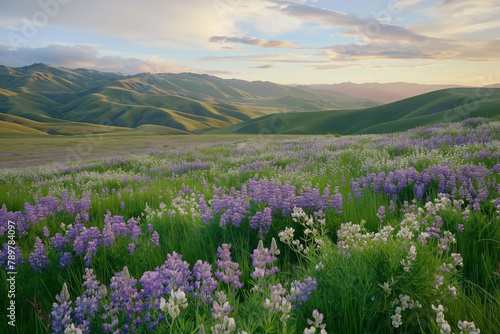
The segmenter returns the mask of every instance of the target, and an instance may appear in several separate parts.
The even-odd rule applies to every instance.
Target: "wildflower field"
[[[0,281],[1,333],[148,333],[392,333],[500,333],[500,122],[477,118],[455,123],[439,124],[386,135],[338,136],[312,136],[297,138],[246,139],[164,150],[148,154],[132,154],[75,164],[0,169]],[[15,327],[8,307],[15,301]]]

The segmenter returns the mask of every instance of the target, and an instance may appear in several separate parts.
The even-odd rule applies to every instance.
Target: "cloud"
[[[359,64],[348,64],[344,65],[334,64],[326,64],[324,65],[318,65],[312,66],[309,68],[316,70],[337,70],[354,68],[362,66]]]
[[[69,1],[62,6],[55,0],[51,2],[58,4],[49,14],[47,25],[52,27],[61,26],[75,28],[86,33],[91,32],[100,36],[117,37],[140,44],[155,45],[160,45],[183,48],[198,44],[206,44],[210,36],[227,34],[228,31],[239,32],[235,22],[247,17],[253,10],[262,9],[265,2],[261,1],[251,0],[246,5],[238,4],[234,1],[211,1],[199,0],[177,1],[153,0],[144,1],[128,0],[115,0],[103,1],[99,0]],[[39,3],[47,3],[51,0],[34,1],[30,0],[18,0],[3,2],[0,17],[3,26],[17,27],[19,31],[27,21],[35,21],[37,13],[49,13]],[[221,9],[218,3],[224,3],[225,7]]]
[[[11,66],[22,66],[34,63],[36,62],[50,64],[57,66],[68,67],[90,67],[95,66],[97,59],[98,61],[97,52],[92,47],[86,46],[74,46],[52,45],[40,48],[9,48],[0,44],[0,63]]]
[[[500,54],[500,39],[488,41],[471,42],[466,45],[459,42],[442,40],[438,43],[429,41],[410,43],[405,43],[386,41],[376,41],[366,44],[354,44],[336,45],[322,49],[332,61],[349,61],[365,59],[423,59],[446,60],[483,61],[498,61],[498,54]]]
[[[426,64],[406,65],[378,65],[370,67],[372,69],[413,69],[429,67],[438,65],[437,64],[429,63],[431,64]]]
[[[171,63],[169,60],[153,56],[144,59],[132,58],[125,58],[117,56],[108,56],[100,57],[97,51],[89,46],[74,46],[50,45],[46,47],[36,48],[14,48],[0,45],[0,63],[9,66],[23,66],[35,63],[44,63],[56,66],[71,68],[83,67],[108,72],[120,72],[124,74],[134,74],[143,72],[160,73],[170,73],[191,72],[203,74],[207,74],[220,75],[233,73],[226,71],[210,70],[188,67]]]
[[[264,64],[266,65],[256,66],[249,66],[249,68],[263,69],[267,69],[274,68],[277,66],[273,64]]]
[[[2,2],[0,14],[0,26],[7,27],[12,31],[20,32],[27,21],[33,23],[38,18],[37,13],[48,16],[47,27],[61,27],[75,29],[80,32],[91,33],[101,36],[120,38],[127,41],[148,46],[156,45],[180,48],[189,48],[211,45],[207,42],[211,36],[244,35],[243,26],[249,25],[271,37],[292,30],[300,29],[301,21],[272,9],[273,3],[268,0],[196,0],[176,1],[154,0],[141,1],[133,0],[107,0],[63,1],[67,4],[58,4],[61,0],[15,0]],[[48,10],[41,3],[54,3],[58,5]]]
[[[326,23],[332,27],[343,28],[351,28],[342,34],[350,36],[362,36],[370,39],[381,40],[420,41],[431,40],[429,37],[415,33],[404,27],[388,24],[384,24],[373,18],[361,18],[355,15],[343,13],[338,11],[301,4],[289,4],[284,6],[280,6],[278,10],[288,15],[300,18],[303,20],[316,23],[323,28]]]
[[[208,40],[212,43],[236,43],[250,45],[261,46],[265,48],[294,48],[297,44],[292,42],[275,40],[259,39],[252,37],[245,37],[241,38],[237,37],[217,36],[213,36]]]
[[[361,64],[354,64],[350,63],[346,64],[338,64],[335,60],[329,59],[330,54],[326,52],[315,54],[298,54],[296,53],[292,54],[278,55],[279,54],[271,55],[264,54],[256,55],[241,55],[233,56],[205,57],[198,59],[202,61],[226,62],[230,61],[243,62],[264,63],[261,65],[257,65],[249,66],[249,68],[262,69],[268,69],[277,67],[279,65],[303,65],[304,68],[318,70],[332,70],[347,69],[362,66]]]
[[[197,60],[203,61],[220,62],[234,61],[253,62],[257,62],[267,64],[319,64],[323,63],[328,62],[328,59],[325,59],[324,55],[318,54],[307,54],[290,53],[286,54],[269,54],[247,55],[219,56],[214,56],[202,57]]]
[[[500,34],[499,27],[500,6],[492,0],[447,0],[438,2],[434,5],[421,10],[422,14],[426,15],[428,19],[412,24],[412,29],[420,32],[424,34],[431,34],[436,37],[445,38],[452,38],[467,41],[477,41],[495,38]]]
[[[381,24],[376,21],[370,21],[361,29],[356,29],[344,31],[339,35],[350,36],[357,36],[367,40],[394,40],[410,42],[418,42],[436,40],[434,41],[438,42],[438,40],[414,33],[406,28],[400,26]]]
[[[424,1],[425,0],[403,0],[393,3],[393,5],[395,10],[401,10],[409,7],[414,6]]]

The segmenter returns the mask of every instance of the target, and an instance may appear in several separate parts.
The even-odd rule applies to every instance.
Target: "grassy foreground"
[[[2,311],[1,333],[123,332],[212,333],[479,333],[495,333],[500,327],[500,175],[500,122],[471,118],[460,123],[440,124],[388,135],[337,136],[235,140],[189,147],[165,147],[153,153],[120,155],[99,160],[0,170],[0,251],[0,309],[5,310],[15,300],[15,327],[10,325],[9,311]]]

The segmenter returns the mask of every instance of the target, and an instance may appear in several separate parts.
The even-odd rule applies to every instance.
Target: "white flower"
[[[416,256],[417,254],[415,245],[411,245],[407,258],[414,261],[416,258]]]
[[[479,334],[480,332],[481,331],[477,328],[475,326],[474,322],[460,321],[458,323],[458,327],[461,331],[460,330],[460,334]]]
[[[445,309],[440,303],[438,306],[438,307],[433,306],[435,305],[431,305],[432,309],[437,313],[444,313]]]
[[[384,291],[387,295],[390,295],[392,291],[390,286],[388,282],[384,282],[384,284],[383,285],[379,284],[379,285]]]
[[[313,326],[309,328],[305,328],[303,334],[314,334],[316,332],[316,328]]]
[[[294,229],[290,227],[286,227],[284,231],[280,231],[278,235],[280,237],[280,241],[287,244],[291,243],[294,237]]]
[[[64,334],[82,334],[82,330],[74,325],[75,324],[71,323],[66,328],[64,332]]]
[[[398,328],[401,324],[402,326],[402,322],[401,311],[402,311],[401,307],[397,306],[395,310],[395,314],[391,316],[392,324],[395,328]]]
[[[187,300],[184,291],[179,290],[175,291],[171,290],[171,294],[167,303],[163,296],[160,300],[160,309],[163,311],[168,313],[172,319],[174,319],[179,316],[180,312],[180,307],[185,308],[188,306]]]
[[[449,284],[448,289],[454,299],[457,299],[457,291],[455,287],[454,286],[450,286]]]

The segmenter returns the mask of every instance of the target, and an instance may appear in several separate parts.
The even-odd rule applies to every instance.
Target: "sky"
[[[143,72],[160,73],[196,72],[228,78],[269,81],[284,84],[330,84],[344,82],[409,82],[427,84],[453,84],[481,86],[500,82],[500,6],[493,0],[301,0],[290,1],[269,0],[0,0],[0,65],[23,66],[37,62],[70,68],[82,67],[127,74]]]

